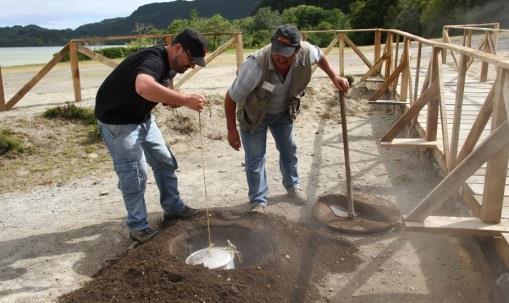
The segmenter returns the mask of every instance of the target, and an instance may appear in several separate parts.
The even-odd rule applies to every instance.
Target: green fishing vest
[[[271,60],[271,45],[269,44],[251,56],[254,57],[257,63],[263,70],[261,79],[257,86],[249,96],[244,100],[237,103],[237,119],[241,128],[252,133],[262,121],[266,114],[266,107],[270,99],[271,92],[262,87],[265,81],[269,82],[270,77],[269,64],[269,60]],[[289,93],[287,98],[300,98],[301,97],[311,78],[312,70],[309,56],[311,44],[303,42],[296,56],[296,63],[290,68],[294,68],[292,82],[289,89]]]

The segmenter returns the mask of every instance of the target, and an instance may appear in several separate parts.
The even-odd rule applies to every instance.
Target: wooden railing
[[[352,41],[348,35],[355,31],[344,30],[334,31],[316,31],[304,33],[335,33],[334,38],[324,52],[327,53],[339,43],[340,74],[344,74],[345,63],[344,54],[345,43],[366,65],[368,70],[361,76],[361,81],[367,81],[372,77],[378,77],[384,80],[369,98],[375,104],[393,104],[406,105],[406,111],[381,139],[381,147],[427,148],[434,151],[446,175],[442,182],[425,197],[411,212],[406,218],[406,226],[414,228],[430,228],[434,225],[446,230],[471,230],[492,233],[509,232],[508,221],[501,219],[509,151],[509,128],[507,124],[507,113],[505,104],[509,104],[509,60],[496,55],[496,49],[491,42],[484,42],[482,49],[474,49],[466,45],[457,45],[430,40],[397,30],[385,29],[369,29],[374,35],[375,44],[369,49],[374,55],[372,63],[368,58]],[[438,217],[430,215],[450,197],[458,192],[469,178],[487,161],[487,165],[481,205],[469,204],[476,217]],[[473,60],[478,60],[483,67],[479,81],[486,81],[487,66],[491,66],[496,73],[496,79],[491,86],[491,90],[482,101],[482,105],[474,122],[462,122],[462,113],[467,71]],[[443,59],[448,51],[458,56],[454,109],[451,135],[448,129],[448,115],[445,97],[443,67],[445,63]],[[427,105],[426,124],[424,128],[420,127],[422,138],[396,138],[403,130],[416,125],[419,114]],[[460,125],[468,125],[468,136],[460,147]],[[490,118],[492,122],[491,131],[488,137],[480,143],[479,140]],[[428,67],[423,81],[419,78],[424,65]],[[442,142],[437,141],[439,129],[441,132]],[[392,100],[381,100],[387,93]],[[425,49],[430,52],[429,58],[423,55]],[[383,35],[386,39],[382,45]],[[414,77],[411,70],[415,70]]]
[[[486,23],[484,24],[451,25],[447,25],[443,27],[442,41],[446,43],[452,43],[450,35],[450,30],[454,30],[462,32],[463,39],[462,40],[462,46],[471,48],[475,48],[481,51],[491,54],[497,54],[498,43],[499,35],[502,33],[509,33],[509,30],[504,29],[500,29],[500,23]],[[480,73],[480,81],[483,82],[487,81],[488,69],[488,63],[482,62]],[[478,46],[473,46],[472,36],[476,34],[483,34],[483,37],[480,41]],[[460,63],[455,52],[451,50],[450,53],[457,68],[460,68]],[[474,60],[470,59],[467,63],[467,71],[472,64]],[[443,61],[446,62],[447,58],[447,52],[443,52]]]
[[[72,79],[73,83],[74,98],[77,103],[82,100],[81,91],[81,84],[78,55],[80,53],[94,60],[113,68],[117,67],[118,63],[96,52],[87,46],[88,42],[99,43],[106,41],[115,41],[141,39],[162,39],[165,44],[171,44],[172,39],[172,35],[140,35],[120,36],[98,37],[78,39],[74,39],[69,42],[45,65],[17,92],[7,102],[4,93],[2,75],[0,67],[0,111],[7,111],[11,109],[58,63],[69,53]],[[207,55],[205,59],[206,63],[210,62],[219,55],[232,46],[236,48],[236,60],[238,68],[243,60],[242,34],[237,32],[235,33],[204,33],[205,36],[229,36],[233,37],[220,46],[213,52]],[[199,66],[193,70],[187,73],[175,86],[177,88],[184,84],[190,78],[200,70]]]

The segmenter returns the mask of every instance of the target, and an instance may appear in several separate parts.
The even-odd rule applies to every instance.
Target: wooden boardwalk
[[[493,67],[490,67],[490,76],[486,82],[479,82],[479,73],[467,73],[464,91],[463,104],[461,116],[459,143],[459,149],[461,149],[476,118],[482,105],[485,101],[488,94],[494,83],[494,72]],[[458,73],[452,60],[449,55],[448,64],[443,64],[442,76],[444,83],[444,96],[446,100],[448,135],[450,141],[451,138],[457,86]],[[486,169],[486,163],[468,179],[463,189],[463,197],[474,213],[479,210],[482,203]],[[445,155],[443,145],[443,134],[440,122],[438,128],[437,139],[438,147],[433,154],[442,167],[443,171],[446,171]],[[509,176],[506,181],[502,214],[502,219],[509,219]],[[502,253],[505,259],[509,259],[509,234],[503,232],[497,244],[505,253]],[[422,136],[426,128],[427,114],[427,105],[420,112],[417,122],[417,127]],[[491,130],[491,118],[490,118],[477,144],[478,145],[490,134]],[[420,73],[420,78],[423,80],[427,72],[427,66],[421,66]],[[416,71],[413,63],[412,74],[415,75]]]

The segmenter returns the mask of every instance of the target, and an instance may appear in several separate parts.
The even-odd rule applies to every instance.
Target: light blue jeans
[[[267,115],[262,122],[253,133],[241,129],[240,133],[245,152],[245,167],[249,191],[248,195],[250,203],[255,204],[267,205],[267,195],[268,189],[267,178],[265,168],[266,152],[267,130],[270,130],[275,141],[279,154],[279,164],[282,177],[283,186],[287,189],[295,188],[299,183],[299,178],[297,170],[298,159],[297,158],[297,147],[295,141],[292,122],[290,122],[287,112],[274,115]]]
[[[118,187],[122,193],[127,213],[127,226],[132,230],[141,230],[148,227],[146,204],[144,197],[147,175],[147,161],[152,167],[156,182],[160,192],[160,204],[166,214],[177,214],[182,211],[185,206],[179,195],[177,178],[175,174],[177,163],[166,144],[162,135],[152,116],[147,120],[139,124],[128,124],[124,125],[108,124],[99,121],[100,131],[112,158],[114,167],[118,177]]]

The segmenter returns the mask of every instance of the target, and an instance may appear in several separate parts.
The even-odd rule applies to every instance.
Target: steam
[[[456,12],[456,19],[460,21],[459,23],[486,23],[499,22],[501,28],[509,28],[509,2],[506,0],[496,0],[494,1],[490,1],[480,6],[475,7],[466,12],[465,11],[461,11]]]

